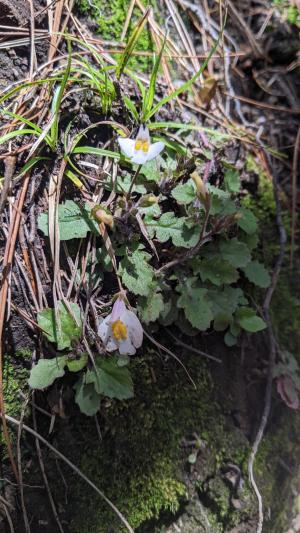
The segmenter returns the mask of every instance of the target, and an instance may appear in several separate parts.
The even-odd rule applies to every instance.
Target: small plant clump
[[[270,285],[270,274],[256,256],[258,221],[252,211],[243,205],[244,193],[241,186],[241,171],[223,155],[227,136],[210,129],[201,153],[193,153],[184,137],[203,128],[192,123],[150,121],[160,110],[185,91],[189,91],[202,73],[217,46],[217,42],[197,73],[172,92],[160,99],[156,95],[158,73],[167,39],[166,34],[154,62],[148,88],[144,87],[128,67],[128,63],[149,15],[148,9],[133,31],[115,67],[108,68],[92,46],[74,39],[71,35],[66,37],[68,52],[65,64],[47,80],[40,79],[36,82],[52,90],[51,114],[47,124],[39,124],[11,110],[11,103],[26,83],[5,92],[1,99],[3,117],[12,118],[17,126],[0,138],[1,143],[24,136],[34,139],[27,162],[19,173],[19,178],[37,165],[49,165],[50,154],[61,153],[59,165],[61,179],[68,179],[73,190],[60,201],[55,182],[51,178],[49,188],[49,206],[38,215],[38,229],[50,246],[54,265],[60,260],[57,245],[63,247],[71,272],[67,293],[64,289],[57,266],[53,272],[53,304],[37,310],[36,320],[44,339],[56,349],[55,358],[41,357],[31,371],[29,386],[34,389],[45,389],[69,372],[80,375],[73,385],[76,402],[84,414],[93,415],[98,411],[102,397],[125,399],[133,397],[133,384],[129,369],[130,357],[143,343],[143,327],[148,338],[153,339],[151,333],[159,327],[175,326],[185,335],[191,336],[211,330],[224,333],[224,340],[228,347],[236,345],[241,332],[253,333],[263,330],[267,325],[253,307],[246,292],[250,283],[264,289]],[[79,132],[74,116],[62,134],[63,106],[75,89],[94,94],[101,113],[100,119]],[[140,97],[134,98],[124,93],[128,83],[133,84]],[[92,56],[92,61],[83,54],[73,57],[72,45]],[[106,140],[104,145],[97,140],[97,132],[104,128]],[[116,120],[118,105],[123,105],[122,122]],[[174,140],[170,132],[181,130],[182,135]],[[90,178],[96,181],[94,191],[87,184]],[[89,170],[96,173],[103,168],[101,177],[94,178]],[[218,164],[218,176],[213,168],[214,161]],[[122,312],[116,313],[117,306],[122,306]],[[86,144],[90,137],[96,144]]]

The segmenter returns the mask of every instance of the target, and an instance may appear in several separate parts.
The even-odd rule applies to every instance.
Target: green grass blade
[[[72,181],[74,185],[80,189],[83,187],[83,184],[77,176],[69,169],[65,170],[64,174]]]
[[[120,57],[116,69],[116,75],[118,79],[119,79],[125,68],[129,60],[137,42],[144,27],[146,23],[151,10],[150,6],[145,12],[143,16],[139,19],[129,39],[124,51]]]
[[[63,77],[59,76],[55,76],[53,77],[47,78],[40,80],[18,84],[7,92],[7,93],[3,90],[4,94],[0,99],[0,105],[6,100],[12,97],[16,92],[20,91],[25,88],[30,87],[37,85],[42,85],[50,82],[61,81]]]
[[[149,114],[152,108],[154,98],[156,90],[156,83],[158,72],[160,65],[162,56],[166,43],[167,33],[166,33],[159,53],[156,58],[151,74],[149,86],[148,90],[146,91],[143,99],[142,112],[142,118],[141,122],[144,123],[148,114]]]
[[[71,67],[71,46],[70,41],[67,41],[68,51],[68,58],[66,67],[63,76],[62,81],[54,95],[52,102],[52,113],[54,118],[51,126],[49,135],[53,149],[57,146],[58,134],[59,129],[58,126],[60,110],[61,103],[65,88],[69,78]]]
[[[8,141],[20,135],[36,135],[36,131],[31,129],[18,129],[20,130],[15,130],[4,135],[0,137],[0,144],[3,144]]]
[[[124,103],[127,108],[130,112],[135,120],[138,122],[139,120],[139,115],[135,105],[130,98],[124,95],[123,98]]]
[[[191,86],[199,77],[203,72],[207,66],[212,56],[215,52],[218,46],[223,33],[226,21],[225,19],[224,24],[220,31],[218,38],[212,48],[208,56],[198,71],[194,75],[191,79],[184,83],[178,88],[171,93],[160,100],[144,117],[145,122],[149,120],[160,108],[171,100],[178,96],[183,92],[189,89]]]
[[[75,148],[72,152],[74,154],[91,154],[110,157],[114,159],[119,160],[121,157],[120,153],[100,148],[89,146],[80,146]]]

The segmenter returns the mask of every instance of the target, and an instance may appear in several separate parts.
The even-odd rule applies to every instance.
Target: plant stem
[[[130,198],[133,187],[135,183],[137,177],[139,173],[142,166],[142,164],[140,164],[137,169],[133,177],[128,191],[126,195],[126,201],[128,202]]]

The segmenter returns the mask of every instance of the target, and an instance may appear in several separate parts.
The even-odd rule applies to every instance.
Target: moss
[[[17,418],[20,415],[23,402],[19,392],[21,389],[23,392],[26,387],[29,374],[27,369],[13,364],[9,355],[4,356],[3,375],[3,380],[5,409],[7,414]],[[0,448],[3,444],[3,437],[1,432],[0,435]]]
[[[113,0],[104,2],[101,0],[93,0],[93,3],[88,0],[77,0],[76,5],[81,13],[89,15],[96,24],[96,31],[104,41],[115,42],[119,42],[123,30],[130,2],[130,0]],[[128,66],[137,72],[144,71],[148,71],[151,67],[151,57],[137,54],[130,59]],[[153,51],[153,45],[149,29],[145,27],[139,38],[136,48],[136,52],[149,52]],[[136,23],[141,16],[141,11],[136,7],[133,12],[127,33],[127,38],[132,32]],[[160,14],[155,0],[148,3],[154,8],[157,14]],[[115,55],[115,58],[118,59],[119,55]],[[155,19],[159,21],[159,16]]]
[[[231,446],[235,435],[225,427],[224,420],[220,410],[213,400],[213,388],[209,374],[204,365],[198,358],[193,357],[186,360],[186,364],[192,373],[198,389],[193,389],[184,371],[175,366],[166,370],[156,357],[150,355],[143,361],[135,360],[133,364],[136,387],[136,398],[127,403],[112,403],[106,414],[106,433],[100,446],[96,445],[91,449],[91,426],[82,429],[87,441],[78,443],[81,451],[81,468],[105,493],[125,515],[132,527],[136,528],[145,521],[157,517],[164,511],[176,512],[182,502],[186,500],[187,492],[194,489],[184,483],[185,474],[191,467],[187,461],[192,449],[182,444],[196,434],[205,447],[200,459],[201,465],[196,479],[204,480],[215,475],[225,460],[235,461],[248,455],[244,439],[240,445]],[[114,516],[93,493],[87,492],[76,482],[75,497],[77,504],[71,531],[83,533],[100,533],[115,525],[119,526]],[[226,514],[225,504],[222,513]],[[83,424],[88,423],[86,418]]]

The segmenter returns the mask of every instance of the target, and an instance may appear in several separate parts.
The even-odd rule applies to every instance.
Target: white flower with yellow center
[[[166,145],[162,141],[151,143],[149,131],[147,127],[141,124],[136,139],[133,139],[118,137],[118,142],[120,146],[121,150],[127,157],[131,159],[131,162],[141,165],[153,159],[159,155]]]
[[[113,306],[112,312],[102,321],[98,327],[98,334],[104,344],[107,351],[110,352],[118,350],[121,355],[133,355],[136,353],[136,349],[142,345],[143,339],[143,329],[139,320],[133,311],[127,309],[122,297],[118,297]]]

